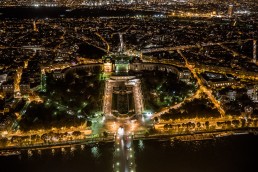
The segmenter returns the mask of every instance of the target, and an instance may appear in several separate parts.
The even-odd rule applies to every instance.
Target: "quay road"
[[[202,134],[201,136],[209,135],[209,133],[213,135],[227,134],[234,135],[232,134],[244,133],[248,134],[250,132],[257,134],[258,132],[258,128],[254,121],[258,121],[258,118],[253,118],[251,123],[243,117],[231,118],[233,117],[225,117],[223,118],[211,118],[207,119],[203,118],[178,120],[174,120],[164,121],[160,120],[160,123],[154,124],[156,130],[155,134],[146,135],[146,126],[144,130],[142,125],[135,124],[127,120],[118,121],[117,127],[110,127],[108,136],[101,136],[99,135],[95,136],[90,130],[86,131],[80,130],[83,134],[79,136],[75,136],[59,140],[53,140],[44,142],[43,140],[35,141],[31,141],[31,135],[37,134],[41,136],[47,131],[36,131],[24,133],[0,133],[11,141],[12,136],[26,136],[26,138],[30,140],[13,143],[9,143],[4,147],[0,147],[0,151],[9,150],[25,150],[48,149],[55,149],[67,147],[71,147],[71,152],[73,147],[77,145],[82,147],[86,144],[95,144],[101,142],[114,142],[114,146],[115,150],[113,161],[113,167],[114,171],[129,172],[135,172],[135,164],[133,144],[133,140],[144,139],[158,139],[174,137],[181,136],[193,135],[197,134],[196,138],[203,139],[197,135]],[[78,131],[78,128],[68,129],[62,129],[62,133],[65,132],[71,133],[71,131]],[[194,123],[196,127],[186,127],[182,125],[189,122]],[[225,122],[227,121],[231,121],[230,125],[224,124],[218,127],[217,122]],[[240,124],[238,125],[233,124],[232,120],[236,120],[240,121]],[[243,126],[241,125],[241,120],[245,119],[247,123]],[[54,133],[60,133],[60,130],[53,129]],[[171,124],[172,127],[164,127],[165,124]],[[209,120],[209,124],[208,126],[204,123]],[[198,121],[201,125],[199,126],[197,125]],[[114,128],[115,130],[111,129]]]
[[[4,147],[0,147],[0,153],[2,149],[3,150],[34,150],[51,149],[55,149],[69,147],[80,145],[95,144],[97,144],[101,142],[103,143],[106,142],[114,142],[114,136],[105,138],[103,137],[93,137],[90,135],[88,135],[87,138],[81,139],[76,139],[63,141],[53,142],[41,142],[25,144],[9,145]]]
[[[64,143],[69,144],[69,142],[71,142],[75,140],[83,140],[87,141],[87,139],[94,139],[95,137],[96,136],[92,135],[92,131],[83,127],[72,127],[70,128],[64,128],[58,129],[54,128],[50,130],[31,130],[28,132],[22,132],[18,130],[14,132],[15,131],[12,132],[4,131],[0,133],[1,135],[9,140],[5,147],[7,148],[10,147],[18,147],[29,146],[34,147],[34,145],[38,145],[45,146],[43,145],[53,144]],[[53,133],[53,136],[49,136],[44,140],[43,141],[42,136],[49,133]],[[76,132],[80,132],[80,136],[75,136],[72,134],[76,131]],[[68,133],[68,135],[60,137],[54,135],[65,135],[63,134]],[[36,139],[32,140],[32,136],[38,136],[38,139]],[[18,139],[17,141],[11,142],[14,138]]]
[[[175,134],[177,134],[189,132],[213,132],[223,130],[227,130],[229,131],[239,129],[243,129],[248,126],[251,130],[253,128],[257,129],[257,124],[253,123],[255,122],[248,123],[248,120],[242,117],[237,117],[225,116],[227,117],[219,118],[201,118],[187,119],[167,120],[169,121],[162,120],[161,121],[153,125],[155,129],[161,132],[164,132],[169,131]],[[185,124],[189,123],[190,122],[195,125],[194,127],[188,126],[190,127],[186,127],[182,125]],[[233,123],[234,120],[239,121],[239,125],[233,124]],[[258,118],[252,118],[251,117],[252,121],[257,121],[258,119]],[[242,124],[242,120],[245,120],[245,124],[243,127]],[[165,126],[167,124],[172,126],[167,128]],[[206,124],[205,124],[208,120],[209,123],[206,127]],[[224,122],[227,122],[230,121],[230,122],[231,123],[227,124]],[[218,127],[218,123],[222,123],[219,125]],[[196,124],[199,123],[199,126]]]
[[[256,127],[248,127],[244,128],[238,128],[228,129],[208,130],[188,131],[176,132],[170,129],[154,134],[152,134],[147,137],[143,134],[138,134],[134,136],[134,139],[137,140],[155,140],[172,141],[176,139],[183,141],[197,141],[213,139],[221,137],[231,136],[234,135],[251,134],[258,135],[258,128]]]

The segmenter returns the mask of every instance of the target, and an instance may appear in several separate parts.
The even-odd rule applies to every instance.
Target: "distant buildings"
[[[84,17],[72,18],[68,17],[40,19],[5,19],[0,24],[0,40],[1,44],[0,77],[1,96],[5,98],[9,95],[20,95],[14,98],[28,97],[26,95],[40,88],[46,91],[46,77],[42,71],[51,72],[52,77],[56,80],[63,80],[69,71],[85,69],[87,75],[91,75],[93,71],[100,70],[104,72],[100,79],[110,78],[111,73],[132,73],[136,75],[142,71],[162,71],[176,74],[178,79],[187,83],[191,83],[192,74],[185,66],[185,61],[176,51],[176,47],[180,47],[190,64],[194,66],[198,71],[203,70],[218,72],[230,73],[236,76],[256,77],[257,65],[249,62],[252,60],[256,64],[256,40],[252,41],[255,28],[256,14],[252,5],[243,6],[238,4],[230,5],[228,1],[218,0],[153,0],[149,1],[141,0],[104,0],[74,1],[72,5],[66,3],[71,1],[58,0],[54,2],[50,0],[39,1],[13,0],[0,1],[0,6],[13,6],[17,5],[26,6],[76,6],[80,4],[88,6],[104,6],[96,9],[118,10],[126,8],[124,4],[138,3],[127,7],[139,11],[155,11],[159,14],[147,14],[118,17]],[[148,52],[142,58],[121,56],[115,60],[110,54],[101,62],[98,55],[92,59],[81,51],[85,42],[105,50],[110,48],[110,52],[119,51],[121,55],[124,51],[124,43],[129,53],[137,54],[144,51]],[[234,77],[226,74],[206,72],[199,75],[204,83],[215,90],[238,84]],[[120,110],[120,100],[125,99],[121,94],[127,93],[126,102],[133,94],[134,84],[141,85],[139,80],[129,79],[118,84],[114,87],[115,103],[111,110]],[[257,87],[249,86],[244,91],[252,101],[257,102]],[[230,101],[235,101],[239,93],[233,89],[222,95]],[[218,45],[220,43],[249,58],[240,58],[230,51]],[[20,79],[17,83],[17,69],[21,69]],[[128,111],[135,110],[129,100]],[[122,31],[126,39],[122,41],[122,36],[116,33]],[[80,10],[76,8],[68,8],[67,13],[75,9]],[[239,7],[243,8],[243,13],[238,13]],[[202,18],[203,14],[207,14],[208,18]],[[76,60],[79,56],[83,61]],[[86,9],[94,9],[95,7],[90,7]],[[116,44],[119,39],[121,44]],[[121,79],[113,78],[112,81]],[[77,65],[78,63],[88,65]]]
[[[5,81],[6,83],[7,75],[6,73],[5,73],[3,74],[1,74],[0,77],[0,85],[2,85]]]
[[[251,85],[253,86],[248,86],[247,89],[247,94],[250,99],[254,102],[257,102],[258,104],[258,85]]]
[[[12,71],[8,72],[8,74],[3,74],[0,76],[1,82],[0,80],[1,84],[1,87],[4,94],[5,95],[9,94],[8,95],[15,93],[14,92],[14,81],[16,72],[15,71]]]
[[[53,71],[52,75],[55,80],[60,80],[65,79],[65,74],[66,73],[62,72],[62,70],[57,70]]]
[[[208,4],[215,3],[226,4],[230,3],[228,1],[218,0],[172,0],[174,1],[166,0],[79,0],[71,2],[71,1],[58,0],[52,1],[54,0],[37,0],[39,1],[31,0],[6,0],[0,2],[0,5],[5,6],[32,6],[36,7],[45,6],[49,7],[64,6],[80,6],[84,5],[89,6],[99,6],[103,5],[122,4]],[[238,0],[238,3],[244,3],[243,0]],[[247,2],[254,3],[254,1],[252,0],[247,0]]]
[[[230,101],[235,101],[236,100],[237,92],[233,90],[229,90],[231,91],[227,92],[227,97],[228,97]]]
[[[14,92],[14,80],[10,80],[2,84],[3,93],[6,95],[7,94],[13,94]]]
[[[230,76],[219,73],[207,72],[203,72],[205,73],[201,73],[201,79],[203,82],[204,83],[209,87],[213,88],[220,87],[224,87],[234,85],[238,84],[237,83],[233,78],[234,77],[230,77]]]
[[[104,57],[103,64],[103,71],[106,72],[116,72],[119,70],[124,70],[124,72],[131,70],[131,71],[138,72],[146,70],[149,71],[157,70],[162,71],[171,72],[176,74],[180,80],[184,81],[185,82],[189,82],[191,77],[192,77],[191,73],[187,68],[183,68],[177,67],[173,65],[164,64],[160,63],[149,63],[143,62],[137,57],[133,57],[130,59],[125,59],[123,60],[128,62],[127,66],[126,64],[122,64],[123,61],[119,60],[120,61],[114,61],[113,62],[112,57]]]

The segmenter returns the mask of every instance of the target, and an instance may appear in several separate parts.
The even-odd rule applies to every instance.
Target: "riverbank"
[[[136,166],[136,172],[147,172],[168,171],[187,172],[185,171],[196,172],[229,172],[227,171],[241,172],[245,171],[252,172],[256,172],[257,170],[254,164],[256,164],[258,152],[258,136],[250,134],[231,136],[202,141],[191,141],[187,142],[181,141],[177,142],[157,140],[136,140],[133,142],[134,154]],[[88,171],[93,172],[113,172],[114,158],[114,143],[110,142],[108,143],[80,146],[74,146],[63,148],[57,148],[41,150],[23,150],[19,156],[0,157],[1,167],[1,171],[6,172],[28,171],[39,172],[45,171],[50,172],[62,171],[63,172],[83,172]]]
[[[223,137],[235,135],[248,134],[258,135],[258,127],[246,127],[244,128],[237,128],[229,130],[219,130],[201,131],[192,132],[176,133],[172,133],[166,132],[168,133],[152,134],[147,136],[147,138],[145,134],[137,135],[135,135],[134,139],[140,139],[142,140],[155,139],[167,140],[172,139],[170,140],[176,139],[183,140],[185,139],[179,139],[182,138],[185,136],[192,136],[192,139],[188,140],[191,141],[199,140],[214,139],[219,137]]]
[[[135,140],[148,140],[169,141],[195,141],[210,140],[225,137],[237,135],[258,135],[258,127],[256,128],[250,128],[246,127],[248,128],[237,129],[227,130],[211,131],[191,133],[185,133],[171,134],[167,133],[159,134],[152,134],[147,136],[144,134],[138,134],[136,133],[133,138]],[[28,150],[49,149],[53,149],[69,147],[81,145],[92,145],[103,144],[107,143],[114,142],[114,137],[110,136],[106,138],[104,137],[100,137],[90,138],[78,140],[74,140],[62,142],[48,143],[35,144],[31,144],[19,146],[4,147],[0,148],[0,152],[3,151],[7,151]]]

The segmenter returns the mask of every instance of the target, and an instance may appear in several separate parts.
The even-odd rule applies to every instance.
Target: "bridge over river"
[[[133,144],[133,135],[130,133],[126,133],[123,128],[119,128],[117,133],[115,137],[115,144],[114,161],[113,166],[114,172],[134,172],[136,171],[135,168],[136,167],[135,162]]]

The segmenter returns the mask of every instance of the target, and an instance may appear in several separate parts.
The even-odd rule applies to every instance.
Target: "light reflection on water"
[[[120,135],[115,138],[114,150],[113,159],[113,171],[116,172],[134,172],[136,171],[135,166],[136,168],[135,160],[135,156],[133,139],[132,135]]]
[[[55,154],[55,149],[52,149],[51,152],[54,157]]]
[[[91,148],[91,152],[94,158],[99,158],[100,154],[98,146],[95,146]]]
[[[42,151],[41,153],[41,150],[38,150],[38,154],[41,155]]]
[[[143,171],[153,172],[156,171],[178,171],[183,172],[188,171],[195,172],[200,171],[215,172],[219,171],[222,172],[233,171],[237,172],[246,171],[258,171],[251,168],[251,164],[257,162],[258,148],[256,145],[258,145],[258,136],[244,135],[246,136],[235,136],[215,139],[211,140],[195,141],[173,141],[175,142],[167,141],[159,141],[155,140],[143,141],[144,149],[142,149],[140,145],[142,145],[141,141],[135,142],[138,146],[136,152],[136,161],[137,167],[136,171],[140,172]],[[250,157],[256,157],[255,160]]]
[[[144,144],[142,140],[139,140],[138,146],[139,150],[143,151],[144,149]]]
[[[85,149],[85,145],[81,145],[81,150],[83,151]]]
[[[149,141],[141,140],[133,142],[136,167],[135,171],[142,172],[171,171],[171,170],[180,172],[187,171],[193,172],[198,171],[216,172],[217,171],[224,172],[232,171],[236,172],[245,171],[254,171],[254,169],[249,169],[254,166],[252,164],[257,164],[258,146],[258,136],[240,136],[242,137],[223,138],[214,140],[185,142],[177,142],[150,140]],[[1,167],[1,172],[16,172],[23,169],[33,168],[33,172],[41,172],[45,171],[52,172],[60,171],[65,172],[83,172],[87,171],[102,172],[109,172],[113,171],[114,143],[104,143],[106,144],[92,145],[87,145],[83,146],[79,145],[74,147],[58,148],[54,148],[54,156],[52,153],[52,149],[44,150],[30,150],[22,151],[22,156],[0,157]]]
[[[66,149],[65,148],[61,148],[62,155],[66,155],[67,153]]]
[[[19,157],[19,159],[35,159],[48,157],[50,158],[49,154],[50,155],[55,158],[56,156],[61,157],[64,159],[69,159],[77,155],[78,156],[83,155],[86,151],[87,155],[90,150],[91,157],[96,160],[98,160],[102,154],[101,155],[100,149],[98,145],[90,146],[84,145],[80,145],[78,146],[64,147],[56,148],[32,150],[31,149],[24,151],[22,151],[22,153]]]
[[[71,146],[70,148],[70,152],[72,156],[74,156],[76,148],[75,146]]]
[[[27,154],[28,152],[28,156],[29,158],[33,156],[33,154],[31,150],[28,150]]]

